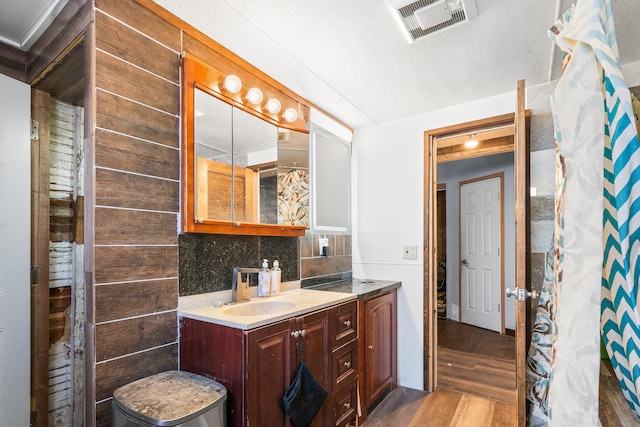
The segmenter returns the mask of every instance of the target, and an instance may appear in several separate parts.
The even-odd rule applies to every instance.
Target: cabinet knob
[[[298,338],[298,337],[300,333],[300,331],[296,331],[298,330],[291,332],[291,336],[294,338]]]
[[[349,410],[351,406],[350,402],[346,402],[342,404],[343,407],[348,410],[348,408]]]
[[[350,361],[346,361],[345,363],[344,361],[344,365],[346,368],[350,368],[352,365]]]
[[[369,350],[373,350],[373,345],[369,345],[368,348]]]
[[[343,323],[347,328],[351,327],[351,321],[349,320],[344,321]]]
[[[307,333],[308,332],[304,329],[300,331],[300,334],[303,338],[306,337]]]

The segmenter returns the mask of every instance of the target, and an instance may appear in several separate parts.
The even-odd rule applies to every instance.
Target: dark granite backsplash
[[[299,237],[289,237],[217,235],[187,233],[179,235],[179,295],[184,296],[214,292],[231,289],[232,271],[233,267],[260,267],[263,259],[268,259],[270,268],[274,259],[278,259],[282,273],[282,282],[300,280],[300,248]],[[251,277],[251,284],[255,285],[255,277]]]

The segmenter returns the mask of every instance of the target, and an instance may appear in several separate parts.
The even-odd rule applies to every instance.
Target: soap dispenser
[[[270,271],[268,267],[268,260],[264,259],[262,264],[262,268],[260,270],[258,274],[258,297],[268,297],[270,294]]]
[[[278,260],[274,260],[270,275],[271,289],[271,295],[277,295],[280,293],[281,275],[281,269],[279,268],[279,264]]]

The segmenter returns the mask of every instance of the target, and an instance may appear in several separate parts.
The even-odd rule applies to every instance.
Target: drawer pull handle
[[[349,410],[351,406],[350,402],[345,402],[347,403],[343,403],[342,405],[344,408],[348,410],[348,408]]]
[[[351,363],[350,361],[346,361],[345,363],[344,361],[344,365],[346,368],[350,368],[352,364]]]
[[[351,327],[351,321],[349,320],[344,321],[343,323],[347,328]]]

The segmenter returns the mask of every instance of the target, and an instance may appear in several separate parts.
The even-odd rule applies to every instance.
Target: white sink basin
[[[254,316],[268,314],[276,315],[281,312],[293,309],[297,304],[293,302],[285,301],[253,301],[252,301],[236,305],[223,310],[223,314],[235,316]]]
[[[180,316],[246,330],[252,329],[313,311],[325,308],[357,298],[355,294],[316,290],[296,289],[282,292],[277,296],[272,296],[264,298],[256,298],[249,301],[231,305],[219,305],[210,300],[203,304],[180,309]]]

